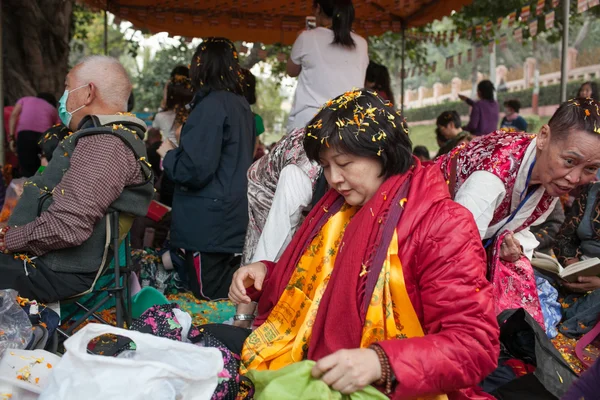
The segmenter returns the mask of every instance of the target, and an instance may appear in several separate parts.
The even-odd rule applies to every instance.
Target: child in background
[[[431,161],[431,159],[429,151],[427,147],[419,145],[414,148],[413,153],[421,162],[424,162]]]
[[[394,103],[395,99],[394,94],[391,88],[391,83],[389,71],[386,67],[377,63],[370,61],[367,69],[365,83],[365,87],[376,91],[379,96],[385,100]]]
[[[505,117],[502,119],[500,128],[506,128],[513,129],[518,132],[527,132],[528,126],[527,122],[519,113],[521,107],[521,103],[517,99],[512,99],[504,102],[505,113]]]
[[[596,82],[589,81],[584,83],[583,83],[578,92],[578,96],[576,97],[583,98],[591,98],[599,102],[600,98],[600,93],[598,89],[598,86]]]

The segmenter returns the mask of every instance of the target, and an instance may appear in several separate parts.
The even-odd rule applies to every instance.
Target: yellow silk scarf
[[[327,287],[344,233],[346,227],[358,209],[344,204],[340,210],[331,217],[315,237],[302,256],[283,294],[265,322],[247,338],[242,351],[242,372],[249,370],[275,370],[305,359],[307,352],[313,325],[316,317],[319,303]]]
[[[245,373],[249,370],[276,370],[305,359],[320,300],[325,292],[346,227],[356,212],[356,208],[344,205],[339,212],[330,218],[313,240],[301,258],[286,289],[266,321],[249,336],[243,347],[241,372]],[[402,266],[398,253],[398,232],[394,232],[388,252],[368,307],[360,347],[365,348],[374,343],[391,339],[402,339],[425,336],[406,289]],[[424,397],[420,400],[448,400],[446,395]]]

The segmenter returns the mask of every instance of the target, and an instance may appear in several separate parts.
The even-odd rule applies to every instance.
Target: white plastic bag
[[[0,398],[9,398],[12,400],[36,400],[43,389],[47,384],[53,367],[60,361],[60,357],[43,350],[25,350],[9,349],[5,353],[0,361]]]
[[[117,400],[121,399],[134,400],[181,400],[209,400],[213,394],[218,382],[217,374],[223,369],[222,353],[214,348],[205,348],[133,331],[92,323],[70,338],[64,344],[66,352],[61,361],[54,369],[49,384],[40,396],[39,400]],[[127,358],[116,358],[86,353],[88,343],[93,339],[104,334],[112,334],[128,337],[136,343],[136,350],[129,353]]]

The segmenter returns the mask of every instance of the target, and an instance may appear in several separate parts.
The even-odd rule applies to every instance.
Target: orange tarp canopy
[[[188,37],[224,36],[234,41],[292,44],[300,31],[305,28],[305,18],[312,14],[312,0],[78,0],[94,8],[107,10],[123,20],[130,21],[137,29],[146,29],[153,33],[162,32]],[[421,26],[449,14],[454,10],[458,11],[461,7],[472,2],[472,0],[353,0],[356,11],[355,31],[364,36],[379,35],[388,31],[400,32],[404,23],[406,28]]]

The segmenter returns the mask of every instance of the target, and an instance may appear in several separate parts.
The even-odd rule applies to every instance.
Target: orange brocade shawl
[[[285,288],[266,319],[246,340],[242,353],[242,371],[253,370],[276,370],[296,362],[311,358],[310,347],[323,339],[316,341],[313,334],[327,292],[342,282],[334,278],[336,272],[342,276],[353,272],[357,282],[363,282],[351,297],[358,299],[357,291],[368,296],[365,305],[364,321],[359,328],[358,343],[344,348],[364,348],[379,341],[422,337],[424,333],[406,289],[402,267],[398,253],[397,218],[389,233],[390,237],[382,242],[390,244],[383,251],[379,268],[372,267],[377,261],[377,253],[369,260],[360,264],[361,268],[352,272],[348,264],[339,262],[343,255],[360,237],[348,236],[352,226],[360,220],[361,213],[372,217],[378,226],[374,230],[383,230],[384,220],[389,218],[393,220],[393,213],[383,213],[378,216],[369,203],[361,208],[353,207],[343,203],[336,212],[332,212],[303,250],[287,282]],[[388,199],[386,191],[377,194],[389,202],[395,202],[398,207],[403,207],[410,180],[403,180],[405,190],[396,190],[393,196]],[[360,302],[347,297],[338,299],[348,307],[342,311],[351,319],[352,308]],[[342,340],[348,333],[340,323],[340,328],[335,334]],[[376,270],[376,276],[370,275],[374,286],[369,290],[369,274]],[[327,308],[327,314],[336,314],[331,306]],[[446,399],[446,395],[430,397],[430,399]],[[386,235],[369,236],[373,238],[384,239]]]

